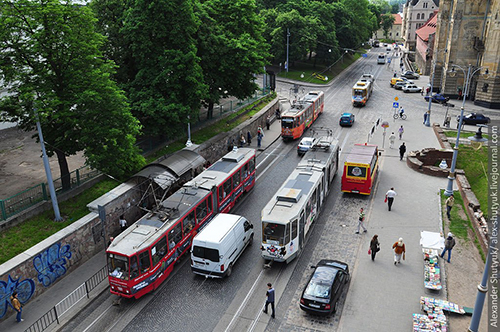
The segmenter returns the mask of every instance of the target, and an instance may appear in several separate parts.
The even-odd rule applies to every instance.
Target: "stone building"
[[[436,60],[435,80],[434,86],[439,87],[440,91],[451,97],[457,97],[460,90],[465,92],[467,69],[471,64],[471,72],[476,72],[469,81],[468,96],[477,105],[496,109],[500,109],[500,77],[499,72],[500,50],[500,0],[441,0],[433,55]],[[455,68],[455,74],[450,73],[454,65],[458,65],[465,69],[465,76],[461,69]],[[489,73],[484,76],[486,67]],[[476,71],[480,66],[485,68]]]
[[[399,14],[392,14],[395,20],[391,28],[388,33],[388,39],[391,39],[395,41],[395,42],[399,42],[403,40],[402,35],[401,37],[402,25],[402,18],[401,14],[397,13]],[[382,28],[378,30],[377,30],[375,34],[374,39],[383,39],[387,38],[385,37],[383,29]]]
[[[413,53],[416,49],[417,37],[416,30],[423,26],[433,15],[435,11],[439,9],[439,0],[407,0],[403,8],[403,18],[402,31],[401,33],[404,41],[404,45],[410,52],[410,58],[414,58]]]

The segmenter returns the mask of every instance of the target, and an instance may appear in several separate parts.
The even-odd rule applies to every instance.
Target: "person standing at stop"
[[[272,311],[271,317],[274,318],[275,318],[275,291],[271,283],[269,283],[267,284],[268,288],[268,289],[266,293],[267,300],[266,298],[265,308],[263,311],[266,315],[268,312],[268,306],[270,303]]]

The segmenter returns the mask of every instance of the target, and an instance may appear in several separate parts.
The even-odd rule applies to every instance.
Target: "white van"
[[[379,54],[377,60],[377,64],[385,64],[386,60],[385,61],[386,57],[385,54],[381,54],[383,53]]]
[[[226,276],[230,276],[234,264],[247,246],[252,243],[254,235],[253,226],[246,218],[237,215],[220,213],[216,216],[203,230],[194,237],[191,252],[191,268],[193,272],[207,277],[222,278]]]

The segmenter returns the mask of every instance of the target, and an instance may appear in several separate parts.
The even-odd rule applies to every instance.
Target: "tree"
[[[243,99],[254,93],[257,88],[255,81],[255,74],[262,72],[268,56],[267,51],[268,47],[262,35],[263,29],[263,22],[258,16],[256,11],[255,0],[208,0],[199,2],[196,13],[201,23],[197,36],[198,55],[201,60],[200,64],[203,70],[204,81],[208,88],[208,93],[205,99],[208,105],[208,118],[212,117],[214,103],[229,95]]]
[[[389,31],[392,27],[395,20],[394,16],[391,14],[384,14],[382,15],[381,16],[381,26],[384,32],[384,35],[387,40],[388,36]]]
[[[184,132],[184,125],[188,122],[190,117],[198,118],[201,99],[205,96],[206,88],[203,82],[203,75],[196,49],[194,36],[198,28],[198,22],[193,12],[193,0],[160,0],[152,2],[148,0],[134,0],[126,11],[123,26],[120,30],[125,45],[130,47],[132,60],[135,66],[134,74],[130,82],[125,82],[128,95],[134,113],[144,127],[144,132],[149,135],[173,137]]]
[[[121,176],[141,167],[144,161],[134,144],[140,129],[139,123],[131,114],[124,94],[110,78],[114,71],[113,62],[103,60],[100,49],[105,38],[94,31],[95,19],[89,9],[84,6],[75,6],[70,1],[63,3],[57,0],[0,0],[1,5],[0,38],[1,47],[0,66],[0,76],[3,87],[8,88],[8,95],[0,99],[1,118],[5,121],[16,121],[22,130],[33,131],[38,119],[41,124],[48,154],[57,154],[64,189],[69,187],[69,171],[66,157],[83,151],[89,165],[113,176]]]

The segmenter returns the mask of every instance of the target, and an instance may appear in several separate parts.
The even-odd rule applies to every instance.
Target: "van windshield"
[[[219,262],[219,251],[216,249],[207,248],[198,246],[193,246],[193,256],[194,256],[198,258],[202,258],[207,259],[213,262]]]

